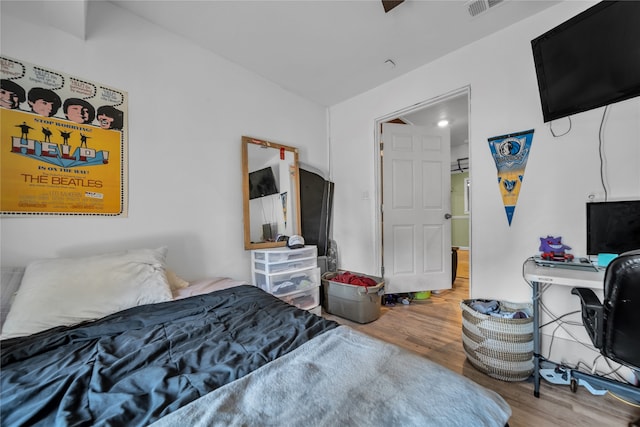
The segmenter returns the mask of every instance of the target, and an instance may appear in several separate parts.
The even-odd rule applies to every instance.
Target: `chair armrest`
[[[592,289],[586,288],[573,288],[571,293],[578,296],[581,300],[582,318],[583,323],[591,340],[595,347],[599,349],[602,347],[603,337],[604,307]]]
[[[572,288],[571,293],[580,297],[582,306],[593,309],[601,308],[602,306],[601,302],[592,289],[588,288]]]

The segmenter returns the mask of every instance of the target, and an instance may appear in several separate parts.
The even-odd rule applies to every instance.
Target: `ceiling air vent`
[[[496,6],[504,2],[506,0],[471,0],[465,4],[465,6],[472,17],[478,16],[478,15],[487,11],[491,8]]]

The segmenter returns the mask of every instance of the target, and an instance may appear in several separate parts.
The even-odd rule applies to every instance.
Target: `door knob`
[[[452,217],[453,216],[449,213],[446,213],[444,216],[445,219],[451,219]]]

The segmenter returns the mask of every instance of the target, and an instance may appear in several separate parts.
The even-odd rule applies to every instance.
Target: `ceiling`
[[[544,0],[489,0],[494,6],[472,17],[467,6],[468,0],[406,0],[386,14],[380,0],[214,1],[195,0],[169,1],[136,1],[114,0],[111,2],[196,44],[252,71],[296,94],[325,106],[330,106],[371,89],[477,40],[539,12],[559,2]],[[485,4],[485,0],[472,2]]]
[[[532,1],[518,0],[492,1],[496,6],[487,9],[485,1],[435,0],[406,0],[386,14],[380,0],[224,1],[134,1],[112,0],[113,3],[194,43],[250,70],[300,96],[325,106],[331,106],[378,86],[557,3],[557,1],[536,0]],[[463,95],[441,102],[404,116],[405,121],[417,125],[432,125],[441,118],[449,118],[452,147],[468,145],[469,124],[467,96]],[[474,12],[483,11],[471,14],[468,7],[473,4]]]
[[[262,0],[258,1],[236,0],[110,0],[111,3],[145,19],[261,76],[285,89],[320,105],[331,106],[378,86],[558,3],[554,0],[406,0],[386,14],[380,0]],[[96,2],[84,0],[15,1],[1,0],[2,13],[16,14],[27,20],[61,29],[83,39],[89,38],[93,19],[103,19],[104,14],[90,13]],[[444,115],[451,120],[452,145],[465,144],[468,133],[466,95],[463,100],[448,100],[404,118],[418,124],[435,122]]]
[[[399,117],[403,121],[412,125],[420,126],[433,127],[442,119],[446,119],[449,123],[450,135],[450,143],[452,148],[466,145],[466,149],[468,154],[469,122],[469,112],[468,95],[465,93],[447,99],[410,112]],[[456,151],[455,157],[468,157]]]

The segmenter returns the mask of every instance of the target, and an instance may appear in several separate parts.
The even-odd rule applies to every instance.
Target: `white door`
[[[383,185],[382,202],[383,268],[386,293],[400,293],[452,288],[451,253],[450,184],[450,147],[449,128],[444,129],[385,123],[383,127],[382,169]]]

